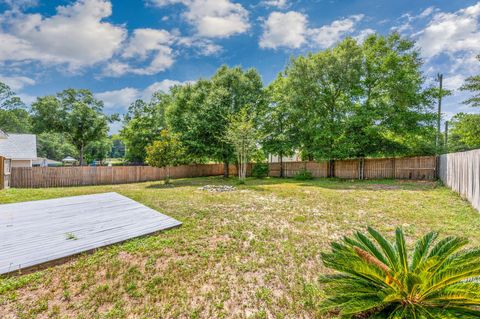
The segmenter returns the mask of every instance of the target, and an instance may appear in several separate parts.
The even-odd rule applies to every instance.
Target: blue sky
[[[28,104],[38,96],[55,93],[69,87],[90,89],[105,102],[106,113],[123,113],[130,103],[137,98],[148,99],[154,90],[167,90],[171,85],[212,75],[221,64],[258,68],[266,85],[284,68],[290,57],[328,48],[347,36],[353,36],[360,40],[371,32],[387,34],[395,30],[415,40],[425,62],[424,71],[427,79],[432,82],[437,71],[444,74],[446,87],[456,90],[467,76],[480,73],[480,64],[474,57],[480,53],[480,2],[471,0],[440,1],[414,0],[391,1],[385,0],[262,0],[250,1],[228,0],[77,0],[48,1],[36,0],[0,0],[0,81],[7,82]],[[445,118],[459,112],[478,112],[461,104],[466,93],[455,92],[445,103]]]

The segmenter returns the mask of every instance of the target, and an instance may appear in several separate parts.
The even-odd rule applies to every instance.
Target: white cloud
[[[24,8],[36,6],[38,5],[38,0],[3,0],[6,4],[12,8],[18,9],[20,8]],[[2,2],[1,0],[0,3]]]
[[[418,16],[418,18],[425,18],[429,16],[434,12],[435,8],[436,7],[433,6],[429,7],[422,11]]]
[[[119,55],[116,59],[108,63],[103,69],[101,76],[118,77],[128,73],[140,75],[151,75],[156,74],[165,70],[172,66],[178,53],[174,51],[173,47],[180,48],[191,48],[195,50],[197,54],[204,55],[212,55],[221,51],[222,47],[207,39],[195,37],[182,37],[175,32],[170,32],[166,30],[144,28],[146,29],[135,29]]]
[[[156,82],[152,84],[146,88],[141,92],[141,97],[143,100],[147,100],[151,99],[152,95],[157,92],[161,92],[168,93],[169,91],[173,86],[180,85],[188,83],[191,83],[192,81],[181,82],[179,81],[166,79],[159,82]]]
[[[153,5],[162,6],[181,3],[188,8],[183,15],[186,20],[195,27],[199,36],[214,38],[223,38],[246,32],[250,27],[248,19],[248,11],[240,4],[231,2],[230,0],[152,0]]]
[[[117,77],[121,76],[129,72],[131,68],[130,67],[128,63],[121,62],[117,61],[112,61],[107,64],[104,68],[102,72],[102,76]]]
[[[173,37],[168,31],[164,30],[151,29],[147,28],[148,29],[138,29],[134,30],[133,34],[127,46],[123,52],[122,56],[127,58],[136,57],[143,59],[147,58],[148,54],[154,51],[160,51],[166,48],[172,42]]]
[[[25,87],[26,86],[34,85],[36,81],[32,79],[24,76],[6,76],[0,75],[0,82],[2,82],[6,84],[14,91],[18,91]]]
[[[120,107],[125,108],[137,99],[139,98],[139,90],[131,87],[127,87],[122,89],[102,92],[100,93],[96,93],[95,96],[98,99],[103,101],[106,109],[112,109]]]
[[[45,17],[39,14],[25,14],[18,10],[5,11],[0,17],[0,24],[1,28],[0,35],[0,61],[39,61],[45,64],[67,64],[71,70],[76,70],[83,66],[89,66],[104,61],[109,60],[120,46],[126,35],[125,27],[102,21],[111,15],[112,11],[111,2],[104,0],[80,0],[68,6],[60,6],[56,8],[56,14],[50,17]]]
[[[480,30],[479,26],[480,10],[480,2],[475,5],[459,10],[453,13],[449,13],[439,12],[435,14],[425,29],[418,33],[418,44],[422,49],[422,55],[426,58],[431,58],[442,53],[452,54],[460,52],[480,52]]]
[[[171,47],[170,46],[174,40],[174,36],[165,30],[149,29],[136,29],[122,53],[122,58],[133,59],[142,62],[149,58],[152,58],[148,66],[140,68],[128,68],[124,71],[138,74],[144,74],[148,75],[155,74],[168,68],[174,63],[174,55]]]
[[[199,54],[204,56],[215,55],[223,50],[222,46],[219,45],[212,42],[211,40],[202,38],[194,37],[185,37],[178,39],[178,44],[184,47],[189,48],[193,48]]]
[[[333,21],[330,25],[326,25],[319,28],[309,30],[309,33],[315,43],[316,43],[322,48],[327,48],[332,46],[340,40],[344,36],[355,31],[355,26],[359,21],[363,19],[364,15],[361,14],[357,15],[353,15],[347,18],[339,20]]]
[[[465,77],[466,76],[459,74],[455,74],[457,75],[449,75],[444,78],[443,85],[446,88],[444,89],[453,90],[458,90],[463,83],[464,83]]]
[[[288,0],[265,0],[261,2],[263,3],[262,4],[269,7],[276,7],[280,9],[284,9],[288,7],[289,5],[287,1]]]
[[[301,13],[293,11],[290,11],[285,13],[277,12],[272,12],[264,23],[263,28],[263,33],[261,37],[259,45],[263,48],[272,48],[274,49],[279,47],[298,48],[304,44],[307,31],[307,17]]]
[[[21,94],[17,94],[24,103],[29,106],[34,102],[35,102],[37,98],[38,97],[23,93],[19,93]]]
[[[161,91],[167,93],[172,86],[179,85],[189,82],[182,82],[174,80],[165,79],[159,82],[154,83],[144,89],[139,89],[130,87],[126,87],[121,89],[95,93],[95,97],[103,101],[106,109],[109,110],[125,111],[131,103],[138,99],[141,99],[145,101],[149,101],[154,93]]]
[[[290,11],[285,13],[277,12],[272,12],[263,25],[263,33],[260,39],[259,47],[266,48],[272,48],[274,49],[279,47],[298,48],[307,42],[307,37],[310,45],[322,48],[326,48],[330,47],[342,39],[345,35],[354,33],[356,24],[365,17],[360,14],[351,16],[346,18],[334,21],[330,25],[325,25],[319,28],[308,28],[308,19],[304,14],[294,11]]]
[[[369,35],[377,33],[376,32],[376,31],[370,28],[369,28],[361,30],[354,38],[360,43],[363,42]]]

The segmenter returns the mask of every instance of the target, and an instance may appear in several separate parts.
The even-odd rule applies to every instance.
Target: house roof
[[[66,162],[72,162],[77,161],[76,159],[70,156],[68,156],[61,161]]]
[[[8,136],[4,131],[0,130],[0,139],[4,139],[8,138]]]
[[[33,160],[37,158],[36,139],[36,135],[32,134],[8,134],[6,139],[0,139],[0,155],[7,158],[21,160],[19,159],[28,160]]]

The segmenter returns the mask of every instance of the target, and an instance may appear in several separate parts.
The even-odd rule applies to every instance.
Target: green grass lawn
[[[220,177],[174,180],[174,187],[165,187],[159,182],[106,186],[47,189],[12,189],[0,192],[0,203],[7,203],[113,191],[120,193],[182,221],[184,226],[151,236],[132,240],[122,244],[104,248],[93,254],[80,256],[67,263],[28,275],[0,279],[0,318],[269,318],[334,318],[334,314],[322,316],[317,312],[317,306],[323,295],[317,276],[326,271],[319,257],[321,251],[329,249],[329,243],[357,230],[372,226],[392,237],[395,226],[402,226],[411,244],[419,236],[430,230],[438,230],[443,235],[459,235],[468,237],[473,245],[480,245],[480,215],[456,194],[435,182],[359,181],[317,180],[304,182],[277,179],[249,180],[235,192],[221,193],[208,193],[197,188],[206,184],[235,184],[234,180],[224,180]]]

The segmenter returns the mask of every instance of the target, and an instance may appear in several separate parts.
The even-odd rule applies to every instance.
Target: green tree
[[[62,133],[77,150],[80,158],[80,165],[84,165],[85,149],[89,144],[107,137],[109,121],[115,120],[115,116],[107,117],[103,112],[103,102],[94,98],[92,93],[88,90],[67,89],[57,94],[57,96],[48,96],[39,98],[32,104],[32,117],[36,133],[47,132],[53,132]]]
[[[108,137],[103,137],[105,138],[98,139],[91,142],[85,147],[85,158],[87,163],[91,163],[97,161],[103,162],[107,158],[110,153],[112,149],[112,140]]]
[[[179,165],[179,164],[183,163],[184,157],[184,150],[178,138],[175,134],[170,133],[167,129],[161,131],[160,135],[158,140],[153,141],[151,145],[147,146],[146,151],[147,155],[146,158],[146,162],[151,166],[165,168],[167,173],[166,176],[165,183],[168,184],[170,180],[170,170],[171,166]]]
[[[111,151],[109,155],[110,158],[124,158],[125,156],[125,145],[120,136],[118,135],[112,135],[111,138],[112,146]]]
[[[400,37],[396,32],[388,36],[371,35],[362,44],[362,62],[360,95],[357,95],[353,116],[349,118],[347,132],[352,149],[350,156],[356,157],[394,155],[423,155],[435,152],[434,145],[436,113],[433,108],[433,103],[435,96],[435,90],[431,88],[425,88],[424,80],[421,70],[422,62],[412,41]]]
[[[330,159],[347,157],[350,149],[349,140],[346,134],[346,124],[347,116],[354,110],[354,103],[360,93],[361,61],[361,49],[353,39],[346,39],[334,48],[300,57],[292,59],[285,72],[284,76],[286,80],[284,94],[290,96],[285,98],[288,102],[290,117],[297,127],[293,139],[297,147],[301,151],[304,158],[313,159]]]
[[[171,131],[178,135],[188,155],[192,162],[202,163],[211,159],[211,149],[217,147],[211,143],[213,139],[211,127],[215,127],[218,124],[213,112],[207,108],[206,100],[211,90],[212,83],[207,80],[201,79],[193,84],[188,84],[172,88],[172,101],[166,111],[166,117],[167,125]]]
[[[31,126],[30,115],[26,109],[25,105],[17,95],[11,90],[9,86],[1,82],[0,83],[0,130],[5,132],[16,133],[29,133],[31,130]]]
[[[225,137],[228,142],[233,145],[237,158],[238,170],[238,174],[240,181],[244,181],[247,173],[247,166],[257,148],[259,138],[259,134],[256,128],[252,116],[249,116],[248,108],[244,108],[235,115],[230,118]]]
[[[303,158],[314,159],[327,159],[372,156],[425,154],[436,152],[433,144],[435,133],[434,122],[436,118],[433,109],[434,89],[425,87],[421,68],[422,64],[413,42],[401,38],[397,33],[387,36],[371,35],[360,45],[353,39],[347,38],[332,49],[292,59],[284,73],[280,75],[275,86],[282,87],[275,101],[282,101],[285,105],[282,112],[297,127],[288,137],[294,147],[302,152]]]
[[[460,89],[464,91],[468,91],[473,92],[474,95],[465,101],[464,100],[464,104],[470,105],[474,107],[480,107],[480,75],[476,75],[474,76],[468,77],[463,85]],[[478,55],[477,58],[480,62],[480,55]]]
[[[131,104],[126,115],[124,117],[124,125],[120,132],[120,137],[125,144],[126,152],[125,156],[128,161],[133,162],[144,163],[146,155],[145,148],[158,138],[162,130],[165,129],[165,122],[164,115],[166,106],[170,103],[170,96],[159,92],[154,94],[150,102],[147,103],[141,100],[138,100]]]
[[[167,121],[172,131],[179,135],[180,139],[193,159],[201,160],[208,159],[224,163],[224,177],[229,175],[228,166],[236,159],[233,145],[224,139],[229,122],[229,118],[239,112],[246,105],[255,114],[259,116],[265,106],[266,101],[261,78],[257,71],[253,69],[243,70],[239,67],[230,68],[226,66],[221,66],[210,80],[201,80],[195,83],[172,89],[173,100],[167,112]],[[254,119],[255,125],[259,125],[258,119]]]
[[[54,160],[59,161],[68,156],[77,157],[79,152],[77,150],[62,133],[50,132],[44,132],[37,135],[37,152],[39,157],[43,157]]]
[[[463,151],[480,148],[480,114],[473,114],[459,113],[454,116],[449,123],[450,125],[450,129],[447,148],[449,152],[456,152]]]
[[[279,156],[281,169],[280,170],[280,177],[283,177],[283,157],[293,155],[295,150],[298,145],[295,140],[296,124],[292,119],[291,114],[288,109],[290,94],[285,94],[286,90],[286,77],[280,76],[270,84],[267,90],[268,98],[270,102],[263,113],[261,121],[260,130],[262,135],[261,142],[262,148],[267,154]]]
[[[326,311],[337,310],[342,318],[442,319],[459,318],[471,319],[480,318],[480,248],[463,249],[469,241],[460,237],[449,236],[435,243],[438,236],[436,232],[429,233],[416,242],[415,247],[410,256],[402,229],[396,229],[396,241],[390,242],[374,229],[368,228],[371,238],[358,232],[351,237],[345,237],[342,242],[332,244],[332,253],[322,253],[323,265],[337,272],[321,277],[320,281],[324,284],[327,296],[322,305],[322,310]]]

